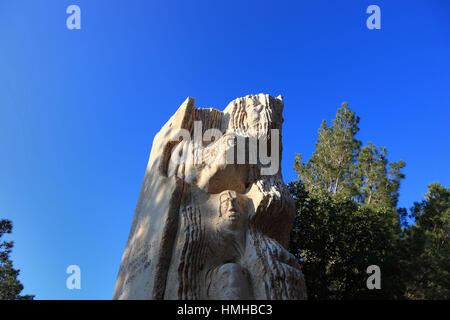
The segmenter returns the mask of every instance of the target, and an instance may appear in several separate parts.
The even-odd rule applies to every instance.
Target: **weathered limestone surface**
[[[261,94],[235,99],[223,110],[195,108],[193,98],[188,98],[155,137],[127,243],[116,282],[113,299],[306,299],[306,289],[302,273],[293,256],[286,250],[295,210],[294,204],[283,182],[280,168],[281,152],[281,134],[283,102],[281,97],[275,98],[268,95]],[[271,155],[271,164],[260,159],[261,146],[252,149],[252,141],[266,141]],[[181,163],[173,159],[182,154],[193,154],[198,161]],[[179,129],[186,129],[192,139],[176,139]],[[230,149],[234,149],[234,162],[217,161],[225,158]],[[246,151],[238,150],[239,146],[229,142],[245,141]],[[263,171],[272,164],[276,165],[276,173],[267,174]],[[214,138],[208,137],[207,129],[217,129]],[[243,159],[238,158],[243,154],[247,156]],[[198,128],[199,120],[202,128]]]

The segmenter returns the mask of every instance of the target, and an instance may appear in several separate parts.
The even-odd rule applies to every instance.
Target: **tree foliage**
[[[400,184],[405,177],[402,171],[405,165],[404,161],[388,162],[387,149],[370,143],[365,146],[355,137],[359,130],[360,119],[344,102],[329,126],[324,119],[319,129],[315,150],[310,159],[303,163],[301,154],[296,155],[294,166],[299,178],[288,185],[297,207],[297,213],[291,238],[290,249],[299,262],[305,275],[309,298],[314,299],[435,299],[450,298],[450,268],[449,233],[449,190],[438,184],[431,184],[424,201],[414,204],[409,217],[406,209],[397,208]],[[382,275],[382,290],[369,290],[365,284],[369,275],[365,272],[370,265],[379,265]]]
[[[410,217],[415,220],[415,223],[405,228],[405,242],[402,248],[403,263],[407,272],[408,280],[406,294],[408,298],[415,299],[450,299],[450,244],[449,240],[450,234],[450,189],[443,186],[438,183],[433,183],[428,186],[428,192],[425,196],[424,200],[420,202],[416,202],[412,208]]]
[[[296,203],[298,212],[291,237],[290,251],[294,253],[302,268],[305,275],[309,299],[365,299],[380,298],[389,299],[402,297],[403,288],[392,280],[399,274],[398,258],[395,254],[395,245],[398,240],[399,234],[395,229],[392,220],[392,211],[388,208],[361,206],[355,201],[348,197],[335,197],[331,193],[320,191],[312,195],[306,190],[301,181],[295,181],[288,185]],[[369,265],[378,265],[382,271],[382,290],[368,290],[366,284],[367,275],[366,270]]]
[[[14,268],[10,256],[13,246],[13,241],[4,241],[0,243],[0,300],[31,300],[35,297],[32,295],[20,295],[21,291],[23,290],[23,286],[17,278],[19,276],[20,270]],[[12,232],[12,223],[10,220],[2,219],[0,222],[0,240],[4,235]]]
[[[332,122],[332,126],[328,126],[325,120],[322,123],[318,132],[318,139],[316,143],[316,149],[310,159],[305,163],[301,162],[302,156],[297,153],[294,167],[299,177],[305,184],[308,189],[319,189],[326,190],[334,194],[349,192],[349,188],[351,181],[350,169],[362,143],[354,138],[359,129],[358,124],[360,120],[348,107],[348,104],[344,103],[342,108],[338,109],[336,117]]]
[[[387,159],[387,150],[383,147],[377,147],[369,142],[367,146],[361,147],[362,143],[354,137],[360,130],[359,126],[360,118],[349,108],[347,103],[343,103],[341,108],[337,110],[336,118],[332,120],[332,125],[328,126],[324,119],[318,133],[318,138],[315,151],[310,159],[303,164],[301,154],[296,154],[294,168],[305,187],[310,192],[315,193],[319,190],[326,191],[334,195],[348,196],[362,204],[375,203],[395,208],[397,201],[400,182],[404,177],[400,170],[406,165],[402,160],[390,164]]]

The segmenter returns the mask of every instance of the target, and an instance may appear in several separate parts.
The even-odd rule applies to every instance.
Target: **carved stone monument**
[[[236,99],[229,104],[223,112],[212,108],[207,109],[195,108],[193,98],[188,98],[155,137],[133,220],[131,229],[114,290],[113,299],[306,299],[306,288],[302,272],[294,257],[286,250],[294,216],[295,206],[282,179],[280,164],[281,158],[281,135],[283,102],[282,98],[259,94]]]

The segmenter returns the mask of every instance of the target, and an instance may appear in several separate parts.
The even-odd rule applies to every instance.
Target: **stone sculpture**
[[[112,299],[306,299],[306,289],[302,272],[294,257],[286,250],[295,210],[295,206],[282,179],[280,164],[281,158],[281,136],[283,101],[281,97],[275,98],[268,95],[258,94],[236,99],[229,104],[223,112],[212,108],[207,109],[195,108],[193,98],[188,98],[155,137],[126,248],[122,260]]]

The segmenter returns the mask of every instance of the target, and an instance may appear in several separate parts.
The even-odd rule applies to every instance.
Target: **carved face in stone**
[[[234,191],[230,190],[226,190],[221,193],[219,197],[220,203],[219,214],[220,224],[228,229],[233,230],[237,230],[243,227],[245,223],[247,213],[246,211],[247,201],[246,197]]]

